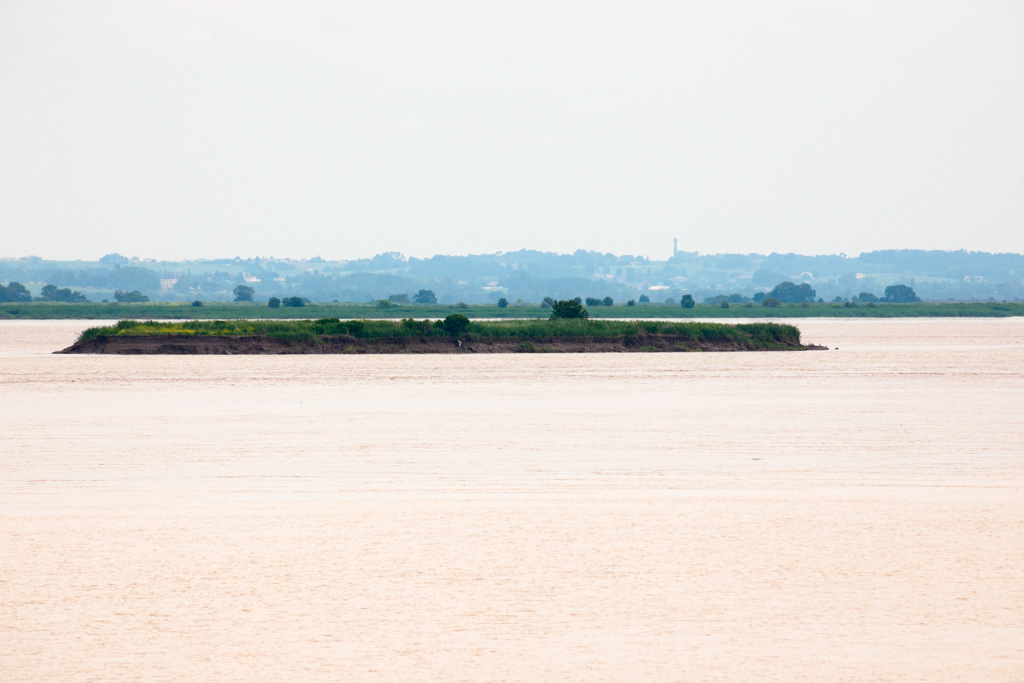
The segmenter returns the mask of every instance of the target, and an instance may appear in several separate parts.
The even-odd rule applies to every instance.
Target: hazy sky
[[[111,251],[152,257],[290,256],[357,257],[394,249],[413,256],[533,249],[571,251],[580,248],[665,258],[676,236],[682,249],[712,252],[856,253],[877,248],[952,248],[1024,252],[1024,2],[864,2],[456,2],[247,2],[243,0],[84,2],[0,0],[0,257],[95,258]]]

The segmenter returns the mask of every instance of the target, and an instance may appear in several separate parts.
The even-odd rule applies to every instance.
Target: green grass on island
[[[286,321],[262,320],[232,320],[169,322],[122,321],[112,326],[90,328],[81,333],[80,342],[103,338],[152,336],[181,337],[253,337],[316,344],[346,337],[365,340],[398,341],[405,339],[461,337],[473,341],[493,340],[530,342],[565,339],[577,340],[663,336],[677,338],[685,344],[739,344],[767,350],[791,348],[800,344],[800,331],[792,325],[773,323],[728,324],[700,322],[626,321],[574,319],[539,320],[470,321],[454,314],[450,319],[443,321],[419,320],[340,320],[336,318]]]
[[[0,304],[0,320],[79,319],[191,319],[214,320],[239,319],[303,319],[314,318],[367,319],[442,318],[457,312],[470,318],[520,318],[547,319],[552,309],[536,304],[510,305],[504,308],[489,304],[424,305],[394,304],[385,307],[370,303],[314,303],[299,307],[270,308],[266,303],[240,302],[206,302],[200,307],[185,302],[107,303],[73,303],[31,302]],[[720,318],[790,318],[823,317],[882,318],[903,317],[1001,317],[1024,316],[1024,302],[922,302],[905,304],[885,303],[848,305],[839,303],[787,304],[772,308],[757,304],[734,304],[727,308],[699,304],[688,310],[679,305],[647,304],[587,307],[591,318],[646,318],[665,319]]]

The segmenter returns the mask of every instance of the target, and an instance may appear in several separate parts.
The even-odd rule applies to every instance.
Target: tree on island
[[[276,297],[270,297],[268,300],[268,304],[269,308],[280,308],[282,302],[280,298]]]
[[[642,295],[638,297],[638,302],[642,304],[649,303],[650,301],[650,297],[646,295]]]
[[[559,300],[554,302],[552,306],[552,312],[550,316],[550,320],[563,319],[587,319],[589,314],[580,301],[574,300]]]
[[[684,294],[681,298],[680,302],[681,306],[685,309],[690,309],[694,308],[695,304],[695,300],[691,294]]]
[[[233,291],[235,302],[249,302],[253,301],[254,293],[255,293],[253,288],[247,285],[237,285]]]
[[[281,305],[285,307],[304,307],[308,300],[301,297],[294,296],[292,297],[286,297],[281,300]]]
[[[603,306],[607,307],[611,307],[615,304],[612,298],[608,296],[606,296],[602,301]]]
[[[816,292],[809,284],[805,283],[798,285],[790,281],[786,281],[776,285],[768,295],[778,300],[783,303],[792,303],[815,302]]]
[[[781,307],[782,303],[779,299],[772,297],[766,297],[761,302],[763,306],[771,308],[776,308]]]
[[[142,303],[150,301],[149,297],[136,290],[124,291],[120,290],[116,290],[114,294],[115,300],[120,303]]]
[[[508,301],[505,297],[500,297],[497,301],[497,305],[498,307],[503,309],[507,307],[509,302]]]
[[[435,304],[437,303],[436,295],[432,290],[426,289],[420,289],[412,298],[413,303],[426,305]]]
[[[601,306],[602,302],[600,299],[592,297],[588,297],[584,300],[587,306]]]
[[[912,288],[906,285],[898,284],[894,284],[885,288],[885,294],[882,301],[890,303],[916,303],[921,301]]]

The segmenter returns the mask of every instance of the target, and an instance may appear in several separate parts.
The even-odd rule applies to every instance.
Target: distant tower
[[[678,250],[678,238],[673,238],[673,257],[677,256]]]

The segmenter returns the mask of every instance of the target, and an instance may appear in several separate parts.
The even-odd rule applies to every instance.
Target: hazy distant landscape
[[[310,302],[364,303],[385,300],[399,306],[409,304],[539,304],[547,297],[556,299],[580,297],[623,303],[678,304],[684,295],[690,295],[696,304],[757,303],[782,282],[808,286],[800,300],[781,303],[871,303],[885,298],[887,286],[905,285],[924,301],[1019,301],[1024,299],[1024,254],[971,251],[884,250],[863,253],[858,256],[781,254],[702,254],[682,250],[662,261],[639,255],[603,253],[581,250],[568,254],[525,250],[461,256],[436,255],[430,258],[408,258],[395,251],[368,258],[335,261],[321,258],[232,258],[173,261],[109,254],[95,261],[56,261],[32,256],[0,259],[0,284],[20,283],[19,293],[0,290],[0,301],[44,300],[58,302],[212,302],[285,300],[294,297]]]

